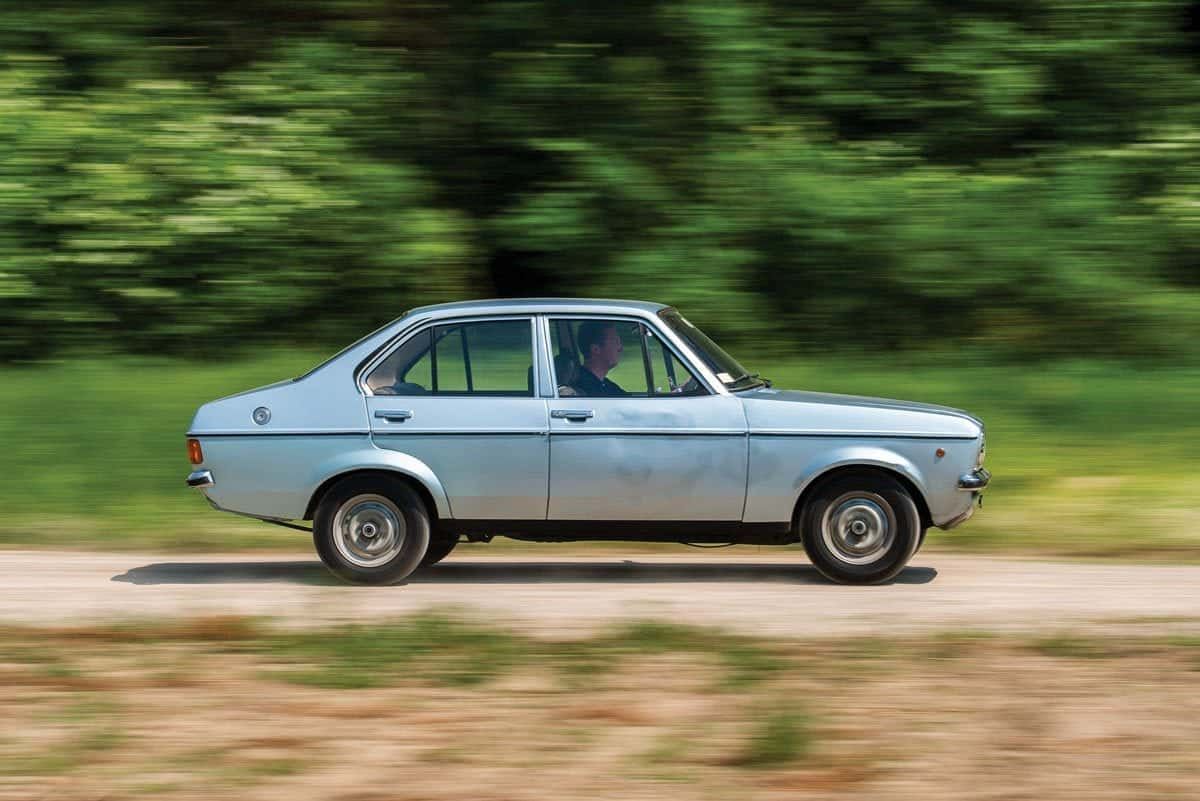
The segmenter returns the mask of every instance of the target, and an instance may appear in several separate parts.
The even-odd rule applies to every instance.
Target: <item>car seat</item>
[[[579,374],[579,365],[572,353],[560,353],[553,358],[559,397],[572,397],[577,395],[577,391],[572,386]]]

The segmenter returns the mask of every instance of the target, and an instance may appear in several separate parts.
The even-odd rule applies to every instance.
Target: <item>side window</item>
[[[435,393],[465,393],[471,389],[468,378],[464,331],[465,326],[455,325],[434,327],[436,375],[437,379]]]
[[[461,353],[467,361],[466,368],[470,391],[474,393],[502,395],[533,395],[532,354],[532,329],[529,320],[508,320],[504,321],[471,323],[461,326],[463,341]],[[441,363],[439,353],[439,392],[442,391],[440,375]]]
[[[550,321],[554,358],[555,382],[561,397],[597,397],[646,396],[650,394],[641,327],[640,323],[618,319],[579,319],[557,318]]]
[[[646,328],[646,345],[651,367],[651,376],[654,395],[704,395],[708,393],[692,373],[661,340],[652,329]]]
[[[367,385],[375,395],[462,395],[533,396],[531,321],[525,319],[474,322],[436,326],[414,336],[384,360],[367,378]]]
[[[375,395],[413,395],[428,394],[433,389],[432,371],[431,330],[425,330],[407,340],[370,373],[366,381],[368,387]]]

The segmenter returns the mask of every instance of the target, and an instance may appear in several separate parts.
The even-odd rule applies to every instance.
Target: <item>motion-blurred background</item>
[[[183,435],[193,408],[212,397],[299,373],[332,351],[415,305],[469,297],[539,295],[631,297],[670,302],[776,385],[911,398],[964,406],[987,419],[995,484],[985,515],[931,545],[1191,558],[1200,553],[1195,397],[1200,385],[1200,3],[1177,0],[946,0],[611,2],[396,2],[380,0],[114,0],[102,3],[7,3],[0,7],[0,482],[0,540],[8,543],[146,545],[186,548],[304,542],[213,515],[183,487]]]
[[[1200,562],[1200,0],[87,0],[0,1],[0,799],[521,799],[1192,799],[1200,777],[1200,568],[1160,563]],[[992,483],[983,512],[953,532],[937,532],[894,586],[846,589],[819,582],[798,548],[683,553],[680,545],[471,543],[406,587],[357,589],[330,583],[303,534],[215,512],[186,487],[185,432],[196,406],[216,397],[295,375],[414,305],[481,296],[611,296],[669,302],[776,386],[907,398],[964,407],[986,420]]]

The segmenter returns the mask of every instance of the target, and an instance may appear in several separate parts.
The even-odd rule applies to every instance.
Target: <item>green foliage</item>
[[[745,750],[738,760],[738,764],[749,767],[766,768],[776,767],[800,760],[810,755],[814,744],[814,738],[810,719],[791,703],[785,702],[765,709],[746,743]]]
[[[301,670],[280,670],[276,676],[291,682],[322,687],[354,689],[383,685],[405,678],[427,678],[452,686],[465,686],[478,684],[506,672],[529,651],[527,644],[508,632],[439,616],[426,615],[388,626],[346,628],[316,637],[307,633],[279,635],[261,645],[266,651],[284,662],[305,665]]]
[[[867,1],[833,10],[828,3],[690,0],[581,4],[567,0],[434,4],[325,0],[303,4],[121,0],[101,6],[6,6],[0,17],[0,359],[21,361],[88,349],[221,355],[248,342],[341,343],[419,303],[483,295],[612,295],[663,299],[723,336],[781,350],[904,349],[949,342],[1019,359],[1066,354],[1193,357],[1200,310],[1198,52],[1197,3],[1178,0]]]
[[[568,676],[593,676],[614,663],[620,656],[628,654],[658,654],[685,651],[711,655],[723,670],[717,689],[729,691],[743,690],[763,684],[786,667],[780,655],[747,638],[714,632],[690,626],[656,621],[635,621],[615,631],[608,637],[595,640],[585,650],[576,644],[560,649],[559,657]]]
[[[1103,644],[1078,635],[1065,633],[1041,637],[1033,641],[1030,648],[1041,655],[1060,658],[1091,659],[1110,658],[1118,654],[1118,650],[1107,647]]]

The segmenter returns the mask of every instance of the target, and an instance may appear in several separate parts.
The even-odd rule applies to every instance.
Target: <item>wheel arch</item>
[[[373,451],[365,454],[343,458],[319,471],[320,479],[311,493],[305,511],[304,519],[311,520],[324,494],[336,483],[348,477],[376,474],[399,478],[409,484],[422,498],[433,521],[453,517],[448,497],[443,486],[431,469],[417,458],[402,453],[387,451]]]
[[[806,505],[822,486],[845,475],[860,473],[882,475],[899,481],[909,493],[917,506],[922,527],[927,528],[933,525],[928,502],[917,480],[900,466],[871,460],[838,463],[830,466],[814,475],[802,489],[793,508],[792,521],[794,531]]]

